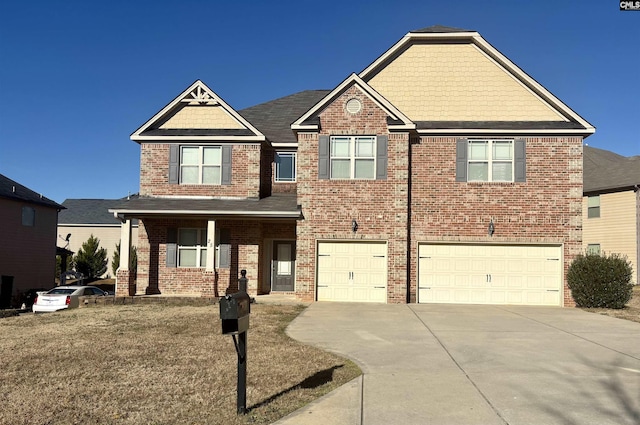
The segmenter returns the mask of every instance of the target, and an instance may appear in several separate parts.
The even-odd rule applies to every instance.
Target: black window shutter
[[[326,135],[320,135],[319,138],[319,158],[318,179],[330,179],[330,137]]]
[[[463,182],[467,181],[467,163],[468,139],[458,139],[456,143],[456,181]]]
[[[180,145],[175,144],[170,145],[169,160],[169,184],[179,184],[179,174],[180,154],[179,156],[180,150]]]
[[[514,167],[515,168],[514,175],[514,182],[526,182],[526,148],[525,139],[516,139],[514,146],[514,158],[515,162]]]
[[[376,151],[377,158],[376,159],[376,180],[387,180],[388,154],[388,135],[381,135],[377,136]]]
[[[173,268],[177,267],[177,228],[168,228],[167,231],[166,257],[166,267]]]
[[[222,168],[221,172],[222,174],[221,181],[222,185],[231,185],[232,169],[232,146],[222,146]]]

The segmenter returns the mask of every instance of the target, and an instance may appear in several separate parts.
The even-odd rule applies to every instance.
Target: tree
[[[129,269],[134,276],[137,274],[137,251],[135,246],[131,246],[130,254],[129,259]],[[120,266],[120,255],[121,243],[116,244],[116,249],[113,255],[112,260],[112,267],[113,275],[116,276],[118,267]]]
[[[83,243],[77,254],[74,258],[74,262],[76,270],[84,275],[86,278],[95,280],[105,273],[107,270],[107,250],[99,247],[100,241],[92,234],[87,241]]]

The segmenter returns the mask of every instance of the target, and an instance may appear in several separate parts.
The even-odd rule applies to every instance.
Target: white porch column
[[[207,241],[206,262],[206,266],[205,271],[213,272],[215,269],[215,238],[216,224],[215,220],[209,220],[207,228]]]
[[[131,231],[132,233],[131,220],[127,219],[121,223],[121,229],[120,252],[120,259],[119,270],[129,270],[130,259],[131,243]]]

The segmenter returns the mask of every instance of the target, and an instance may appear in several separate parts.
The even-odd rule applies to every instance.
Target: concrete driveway
[[[382,305],[339,303],[314,303],[289,326],[287,333],[295,339],[342,354],[360,365],[364,375],[277,423],[282,425],[331,424],[383,425],[396,424],[474,424],[481,425],[504,424],[598,424],[640,424],[640,324],[567,308],[496,306],[431,305]]]

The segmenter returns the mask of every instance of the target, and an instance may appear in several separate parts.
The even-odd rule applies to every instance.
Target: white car
[[[77,308],[79,305],[79,296],[108,296],[108,293],[94,286],[71,286],[60,286],[43,293],[39,293],[33,305],[32,309],[34,313],[49,312],[72,308]]]

